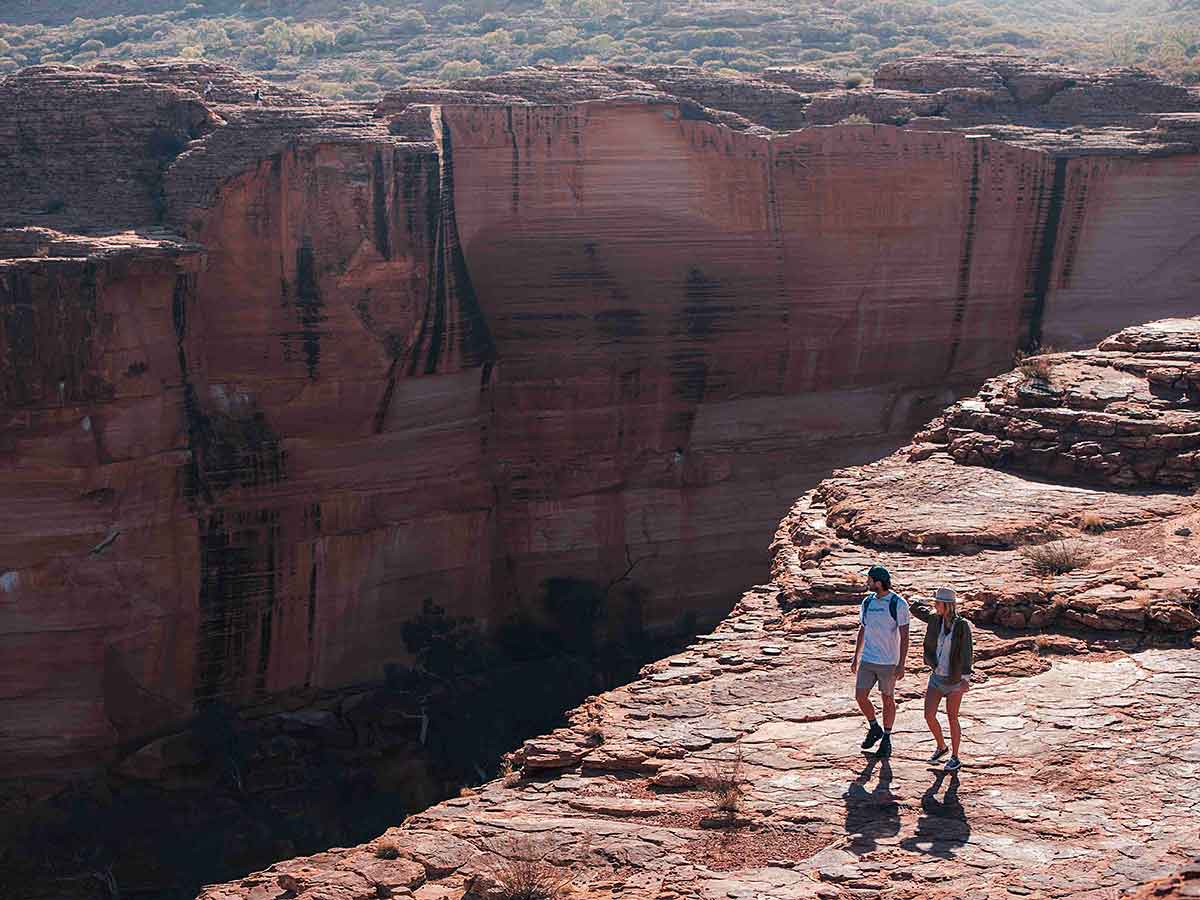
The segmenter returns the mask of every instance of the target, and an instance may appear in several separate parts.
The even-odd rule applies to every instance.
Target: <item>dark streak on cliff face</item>
[[[314,543],[312,560],[310,564],[309,581],[307,600],[307,620],[306,624],[307,644],[307,664],[305,672],[304,687],[311,687],[313,675],[313,666],[315,659],[315,625],[316,619],[318,574],[316,548]]]
[[[490,331],[478,300],[460,243],[454,205],[454,167],[452,141],[449,127],[443,125],[441,131],[441,174],[435,203],[430,203],[430,215],[436,217],[434,228],[434,256],[427,303],[416,345],[409,361],[408,375],[435,374],[442,363],[449,365],[478,366],[495,359],[496,351]]]
[[[515,131],[513,123],[513,110],[511,106],[507,110],[507,119],[508,131],[511,138],[512,159],[511,164],[511,211],[514,217],[518,215],[520,203],[520,155]]]
[[[195,297],[195,275],[181,274],[176,276],[172,300],[172,319],[176,342],[176,350],[182,389],[183,414],[187,433],[188,453],[185,466],[184,489],[185,500],[193,501],[198,498],[207,503],[212,503],[213,493],[205,475],[203,449],[208,443],[211,430],[208,420],[200,406],[195,387],[191,379],[186,349],[186,342],[188,331],[188,305]]]
[[[373,221],[376,247],[383,258],[387,260],[391,258],[389,217],[387,207],[387,194],[385,168],[383,162],[382,151],[376,150],[373,159],[372,181],[373,195]]]
[[[669,355],[674,393],[680,399],[689,403],[701,403],[705,398],[711,373],[711,365],[708,351],[701,345],[721,336],[724,322],[736,311],[734,306],[718,302],[725,296],[726,289],[720,281],[707,275],[698,267],[691,267],[688,272],[684,288],[685,301],[676,316],[672,334],[678,348]]]
[[[214,512],[201,523],[201,582],[199,596],[200,624],[197,644],[195,700],[199,703],[237,697],[244,679],[250,675],[253,647],[259,654],[270,648],[271,624],[276,602],[276,573],[280,529],[278,512],[263,509],[240,513]],[[255,689],[265,691],[268,656],[259,655],[254,669]]]
[[[1044,222],[1040,231],[1040,244],[1034,264],[1033,288],[1025,296],[1026,303],[1022,318],[1026,324],[1024,346],[1027,351],[1037,350],[1041,344],[1042,326],[1046,300],[1055,260],[1055,249],[1063,207],[1068,159],[1058,157],[1054,162],[1054,173],[1046,204]]]
[[[1076,169],[1074,183],[1067,186],[1064,190],[1064,203],[1064,207],[1070,211],[1070,219],[1065,236],[1066,241],[1063,254],[1063,259],[1057,287],[1061,289],[1069,289],[1074,271],[1079,241],[1086,212],[1089,181],[1096,163],[1092,162],[1085,166],[1080,166]]]
[[[295,305],[301,328],[298,334],[304,351],[306,369],[311,380],[316,380],[320,358],[320,343],[322,335],[319,326],[324,321],[323,304],[316,275],[315,253],[311,244],[307,242],[296,250],[296,288]]]
[[[947,375],[955,369],[958,353],[961,346],[963,325],[971,286],[971,270],[976,239],[981,163],[986,155],[986,145],[981,141],[977,140],[970,143],[972,155],[971,173],[968,185],[967,215],[962,252],[958,269],[958,281],[954,304],[952,327],[953,336],[945,370]]]

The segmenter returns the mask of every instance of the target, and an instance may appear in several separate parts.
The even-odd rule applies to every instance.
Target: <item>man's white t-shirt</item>
[[[910,616],[907,602],[900,595],[889,592],[881,597],[873,593],[868,594],[860,608],[860,621],[864,628],[864,635],[861,662],[879,665],[898,665],[900,660],[900,637],[899,628],[909,624]],[[896,619],[892,618],[890,611],[890,596],[896,597]]]

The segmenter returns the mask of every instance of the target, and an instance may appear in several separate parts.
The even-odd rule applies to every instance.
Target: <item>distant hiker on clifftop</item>
[[[869,723],[869,730],[861,746],[866,750],[879,741],[878,758],[887,758],[891,753],[891,733],[896,718],[895,683],[905,675],[905,664],[909,647],[909,606],[902,597],[891,590],[891,575],[885,567],[877,565],[870,569],[867,576],[871,591],[861,603],[860,622],[851,670],[856,675],[855,696],[858,706]],[[878,682],[883,704],[883,728],[879,724],[869,693]]]
[[[946,772],[956,772],[960,767],[961,726],[959,720],[959,711],[963,697],[970,686],[968,676],[973,668],[973,638],[969,623],[956,613],[957,601],[956,592],[948,588],[940,588],[935,592],[934,601],[937,614],[929,620],[924,641],[924,660],[932,669],[927,688],[924,709],[926,722],[937,744],[937,748],[928,761],[933,765],[948,752],[937,716],[938,707],[942,698],[946,697],[946,709],[951,735],[950,756],[944,766]]]

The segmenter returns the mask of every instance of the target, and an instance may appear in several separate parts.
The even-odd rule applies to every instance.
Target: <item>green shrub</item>
[[[363,39],[365,35],[361,28],[353,25],[349,25],[337,30],[335,37],[335,44],[339,47],[345,47],[360,43]]]
[[[698,49],[702,47],[735,47],[741,42],[741,35],[734,29],[690,29],[679,33],[674,37],[673,42],[676,46],[686,50]]]
[[[498,29],[503,28],[506,23],[505,17],[495,13],[488,13],[479,20],[477,28],[480,33],[485,34],[492,32]]]
[[[461,79],[482,76],[486,71],[484,66],[478,59],[463,62],[455,60],[445,63],[439,72],[438,77],[445,81],[455,81]]]
[[[275,68],[277,64],[277,57],[268,48],[260,46],[248,46],[238,55],[239,62],[243,67],[253,70],[266,71]]]
[[[430,27],[426,18],[420,10],[414,9],[405,10],[396,20],[395,24],[400,32],[404,34],[419,34],[428,31]]]

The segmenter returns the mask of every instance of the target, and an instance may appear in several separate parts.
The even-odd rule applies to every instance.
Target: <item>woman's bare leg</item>
[[[961,740],[961,728],[959,718],[959,710],[965,692],[959,691],[947,696],[946,706],[951,736],[952,748],[952,755],[958,758]]]
[[[924,714],[927,725],[936,742],[939,749],[944,749],[945,741],[937,716],[937,712],[941,697],[937,691],[931,688],[927,690],[924,706]]]

